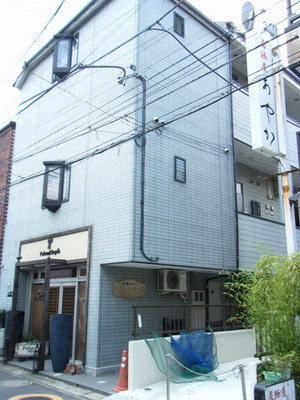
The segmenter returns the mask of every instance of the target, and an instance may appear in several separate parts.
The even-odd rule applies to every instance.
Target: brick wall
[[[0,265],[2,262],[2,255],[3,243],[7,213],[7,209],[9,197],[9,186],[11,175],[11,162],[13,150],[15,127],[15,122],[11,122],[0,130],[0,161],[1,165],[0,170]]]

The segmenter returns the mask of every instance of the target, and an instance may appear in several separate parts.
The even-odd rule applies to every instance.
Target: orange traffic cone
[[[123,350],[122,354],[122,358],[120,368],[118,384],[116,388],[112,389],[114,391],[120,392],[128,389],[128,370],[127,351],[125,350]]]

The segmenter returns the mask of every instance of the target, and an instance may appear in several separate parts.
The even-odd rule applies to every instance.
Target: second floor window
[[[64,161],[45,161],[44,164],[46,168],[45,171],[43,192],[42,207],[46,208],[55,213],[60,207],[63,202],[68,201],[69,197],[70,168],[70,166],[66,166]]]

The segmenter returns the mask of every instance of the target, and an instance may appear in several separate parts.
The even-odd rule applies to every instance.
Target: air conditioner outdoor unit
[[[167,270],[158,270],[157,281],[157,288],[158,292],[186,292],[187,284],[186,275],[186,271],[173,270],[169,270],[165,269]]]

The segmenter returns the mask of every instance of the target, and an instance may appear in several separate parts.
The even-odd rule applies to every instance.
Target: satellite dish
[[[242,24],[246,31],[249,31],[253,29],[255,20],[255,11],[253,6],[251,2],[247,1],[243,4],[242,11]]]

